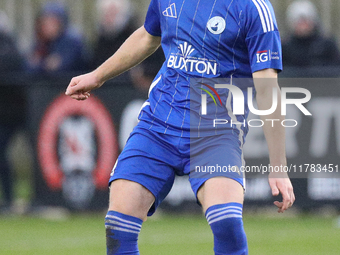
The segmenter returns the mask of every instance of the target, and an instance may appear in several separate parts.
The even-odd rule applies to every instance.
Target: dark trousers
[[[13,173],[11,167],[10,169],[9,161],[7,157],[6,153],[10,140],[15,132],[15,128],[10,126],[2,125],[0,123],[0,179],[2,191],[3,198],[5,205],[10,205],[13,201]]]

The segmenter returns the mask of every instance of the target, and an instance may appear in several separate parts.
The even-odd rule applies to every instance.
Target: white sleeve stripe
[[[262,25],[264,33],[267,33],[267,28],[264,18],[261,7],[260,7],[256,1],[257,0],[252,0],[255,5],[257,9],[258,10]]]
[[[268,6],[265,2],[264,0],[261,0],[263,3],[265,7],[266,8],[269,15],[271,28],[271,31],[274,31],[274,24],[272,15],[270,10]]]
[[[265,17],[266,23],[268,28],[268,32],[272,31],[271,30],[270,22],[269,20],[268,13],[266,9],[261,0],[257,0],[258,3],[261,7]]]

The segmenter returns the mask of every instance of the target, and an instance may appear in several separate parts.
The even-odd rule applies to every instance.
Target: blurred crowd
[[[0,10],[0,76],[6,77],[20,74],[29,74],[35,77],[53,77],[66,73],[81,73],[94,69],[111,56],[137,27],[137,18],[130,0],[96,0],[97,16],[96,41],[89,46],[83,35],[71,24],[67,7],[58,1],[51,1],[44,4],[36,15],[34,27],[34,42],[29,52],[21,52],[18,47],[8,17],[4,11]],[[15,177],[9,163],[7,149],[11,139],[17,130],[21,128],[25,120],[24,114],[19,114],[24,111],[24,103],[22,91],[16,87],[2,86],[0,90],[0,197],[0,213],[10,211],[14,200],[13,186]],[[164,61],[164,54],[160,48],[156,53],[147,59],[140,65],[121,77],[126,85],[134,88],[146,96],[150,85]]]
[[[2,10],[0,13],[0,42],[1,48],[0,57],[0,73],[20,71],[38,75],[55,74],[69,72],[83,72],[94,69],[111,56],[137,27],[136,22],[137,18],[130,0],[96,0],[97,14],[97,19],[96,38],[95,42],[90,45],[87,43],[82,33],[77,30],[71,23],[69,13],[67,7],[58,1],[52,1],[42,5],[36,16],[34,27],[34,41],[30,50],[24,53],[19,51],[16,44],[15,37],[10,29],[9,21],[6,15]],[[161,51],[158,51],[152,61],[153,65],[148,66],[145,73],[138,71],[138,73],[148,75],[155,75],[164,61],[164,57]],[[133,83],[133,78],[129,80]],[[145,64],[148,65],[148,59]]]
[[[83,35],[72,26],[67,7],[57,1],[49,2],[43,5],[36,16],[34,42],[30,50],[24,53],[19,50],[6,13],[0,10],[0,74],[12,72],[21,72],[35,74],[39,76],[69,72],[83,72],[94,69],[114,53],[127,38],[137,27],[133,6],[129,0],[96,0],[98,22],[96,30],[96,40],[92,45],[88,45]],[[324,36],[318,10],[313,3],[307,0],[298,0],[291,3],[286,12],[286,20],[290,35],[283,39],[283,58],[284,66],[298,67],[327,66],[335,66],[340,65],[340,55],[337,43],[334,38],[329,38]],[[10,88],[0,87],[0,183],[2,196],[0,203],[4,209],[13,203],[13,178],[6,154],[6,149],[11,138],[15,131],[22,123],[22,119],[14,119],[13,110],[20,111],[20,94],[16,95]],[[146,94],[151,83],[164,61],[163,51],[160,49],[150,57],[123,77],[126,81],[127,86],[133,87]]]
[[[287,25],[289,30],[289,36],[283,43],[283,62],[284,66],[305,67],[339,65],[340,63],[340,56],[338,47],[334,38],[329,38],[324,36],[321,22],[318,11],[314,4],[307,0],[299,0],[291,3],[287,9],[286,16]]]
[[[17,71],[23,71],[36,74],[47,74],[65,72],[82,72],[94,69],[115,52],[126,39],[138,26],[136,13],[130,0],[96,0],[97,18],[95,41],[89,44],[81,33],[71,23],[67,7],[55,0],[43,5],[36,15],[33,44],[28,52],[20,52],[16,46],[16,40],[10,28],[9,20],[4,12],[0,10],[0,43],[1,47],[0,72]],[[283,38],[283,58],[284,66],[297,66],[301,67],[316,66],[339,65],[340,61],[338,46],[334,38],[325,37],[317,8],[310,0],[296,0],[289,5],[286,11],[286,23],[289,34]],[[152,74],[156,73],[164,60],[161,50],[159,50],[147,70],[154,69]],[[132,76],[143,73],[139,71]]]

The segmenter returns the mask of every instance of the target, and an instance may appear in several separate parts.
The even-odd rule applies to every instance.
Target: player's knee
[[[228,219],[223,219],[211,224],[210,224],[214,237],[220,241],[227,241],[233,244],[234,248],[240,247],[241,248],[246,240],[244,233],[244,231],[242,219],[238,218],[226,218]]]
[[[240,255],[247,254],[247,242],[246,237],[243,226],[242,215],[242,205],[237,203],[227,203],[229,204],[216,205],[211,207],[207,209],[206,215],[208,222],[212,230],[214,237],[214,246],[215,254],[227,254]]]

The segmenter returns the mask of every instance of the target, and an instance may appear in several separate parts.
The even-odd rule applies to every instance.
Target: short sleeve
[[[159,13],[158,0],[152,0],[149,6],[145,21],[144,26],[147,32],[150,34],[154,36],[161,36],[160,13],[159,15]]]
[[[245,24],[246,44],[247,46],[252,73],[265,69],[272,68],[281,71],[282,69],[282,50],[281,41],[273,8],[271,4],[268,0],[252,0],[245,10]]]

